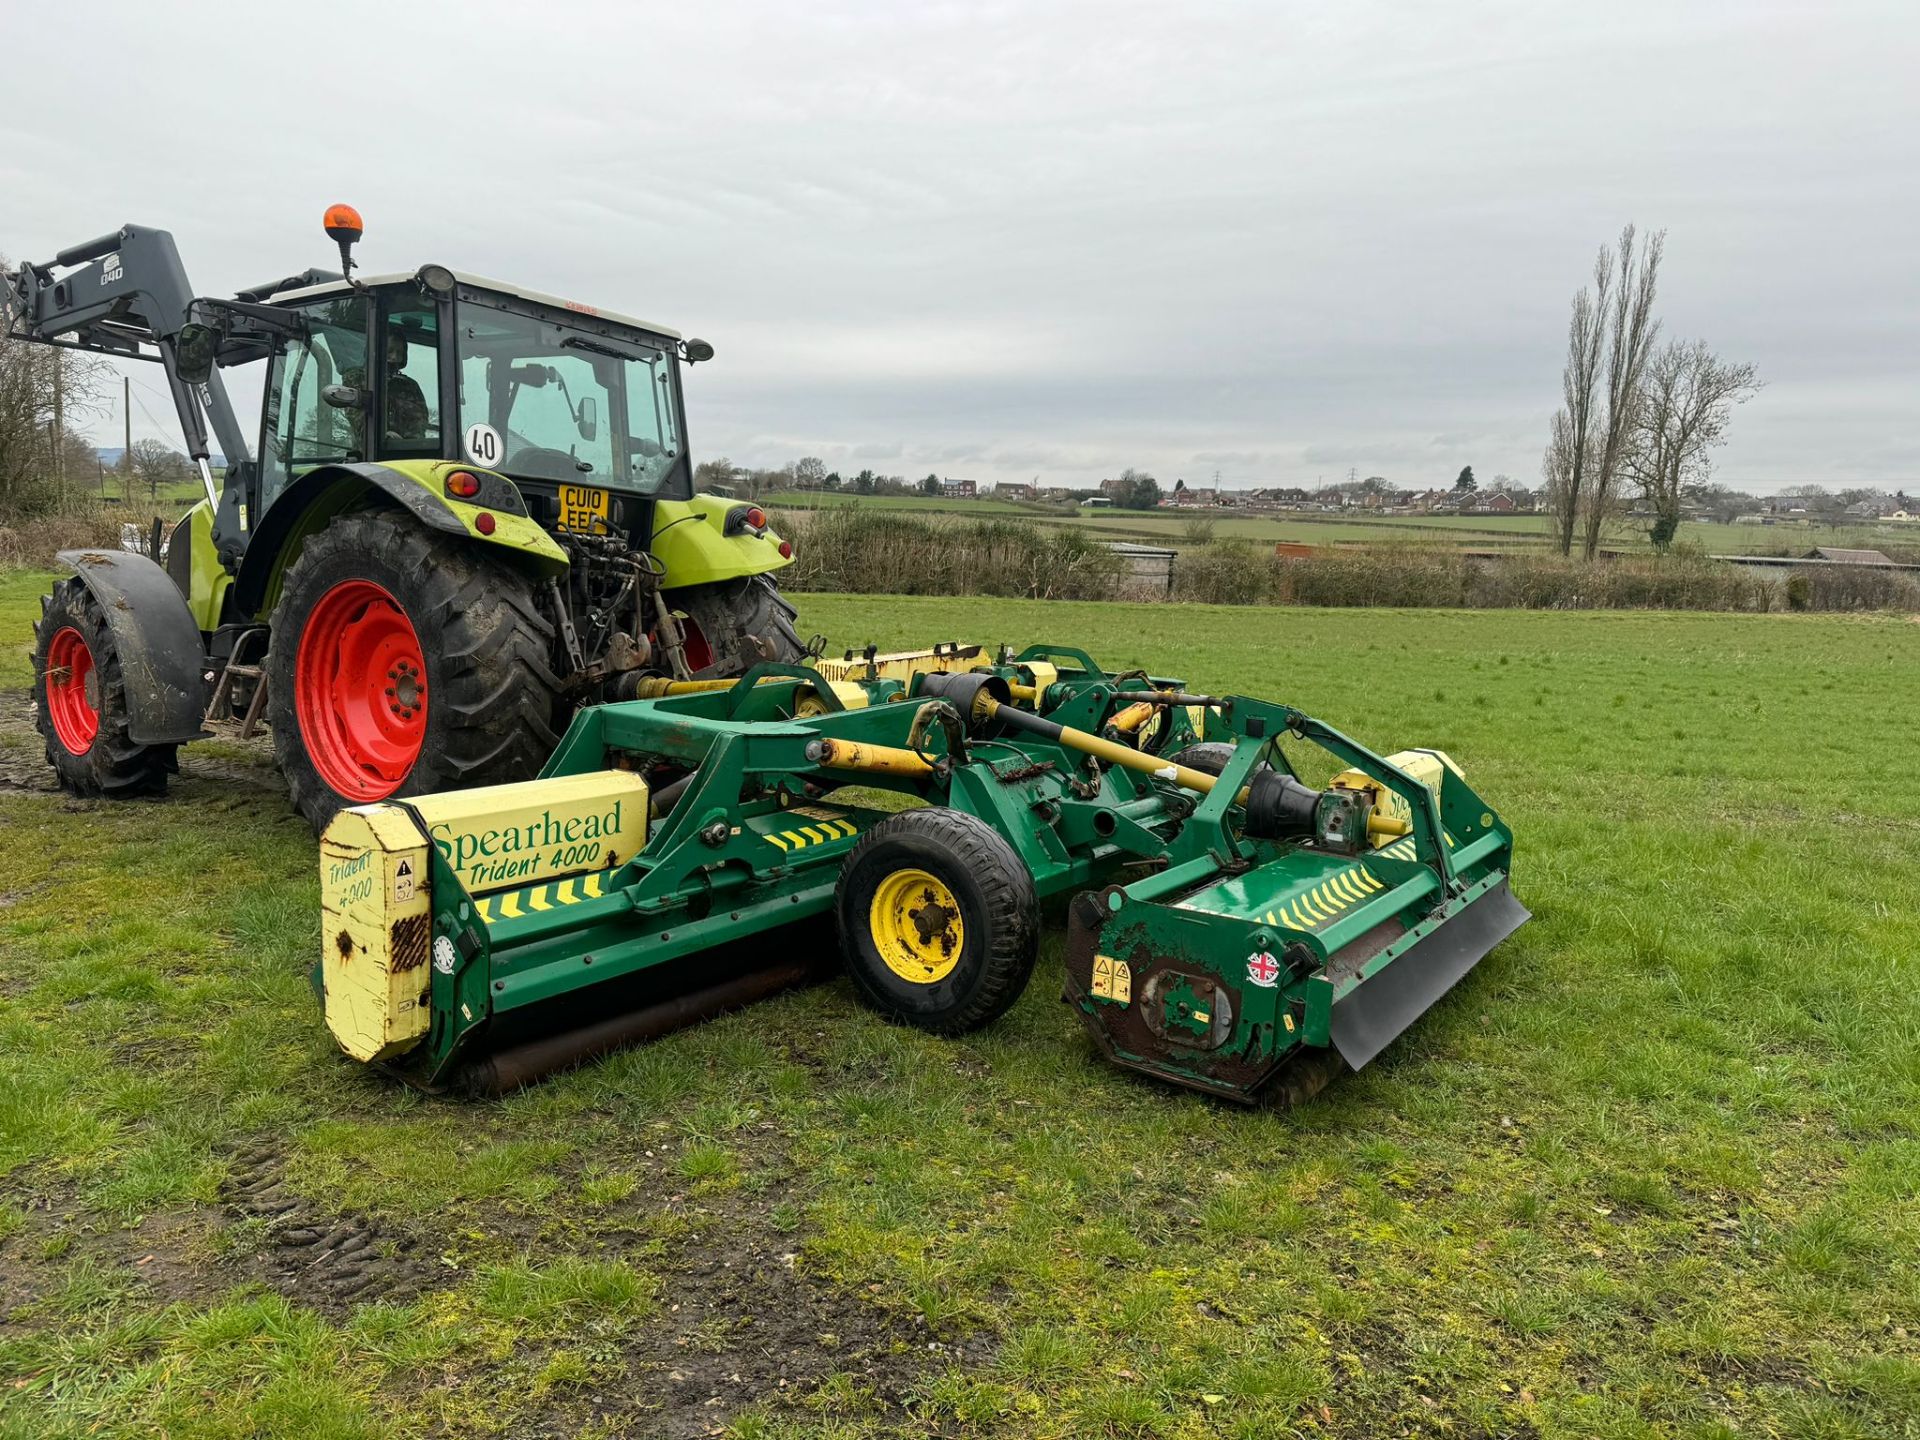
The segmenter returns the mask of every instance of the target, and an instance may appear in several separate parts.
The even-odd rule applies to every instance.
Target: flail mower
[[[643,680],[638,697],[581,710],[537,780],[343,809],[322,836],[323,942],[312,980],[341,1047],[422,1087],[496,1094],[554,1070],[769,994],[842,960],[862,1000],[895,1021],[950,1035],[986,1025],[1017,1000],[1034,970],[1044,900],[1069,896],[1064,995],[1112,1061],[1237,1102],[1308,1094],[1341,1068],[1363,1066],[1529,916],[1508,887],[1512,834],[1444,753],[1412,749],[1384,758],[1298,709],[1249,697],[1191,694],[1179,680],[1107,671],[1077,648],[941,646],[914,654],[757,666],[736,680]],[[1340,769],[1320,788],[1302,781],[1291,757],[1318,747]],[[831,913],[839,943],[818,932]]]

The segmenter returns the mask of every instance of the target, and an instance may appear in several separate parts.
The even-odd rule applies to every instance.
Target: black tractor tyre
[[[318,833],[343,805],[532,778],[557,744],[560,681],[550,666],[556,626],[537,604],[535,581],[470,542],[432,532],[398,510],[376,509],[347,514],[307,540],[283,579],[270,627],[267,711],[276,756],[295,807]],[[320,720],[324,704],[310,692],[305,706],[299,703],[300,654],[308,633],[317,605],[350,582],[368,582],[386,592],[417,636],[425,698],[416,754],[396,783],[369,770],[361,793],[345,794],[323,775],[302,729],[302,710]],[[369,689],[372,704],[385,698]]]
[[[874,826],[846,857],[836,892],[835,911],[841,946],[851,978],[864,1003],[888,1018],[933,1033],[953,1035],[980,1028],[1004,1014],[1024,991],[1034,968],[1040,932],[1039,910],[1031,875],[1000,833],[976,817],[938,806],[902,812]],[[933,962],[927,979],[910,978],[888,960],[885,912],[905,915],[908,932],[918,937],[920,948],[891,952],[910,971],[923,957]],[[890,905],[887,897],[904,895],[904,904]]]
[[[1167,758],[1167,762],[1217,777],[1221,774],[1237,748],[1234,744],[1223,742],[1200,742],[1189,746]],[[1256,771],[1270,768],[1266,761],[1262,761],[1255,766]]]
[[[42,603],[43,613],[35,628],[33,679],[36,727],[44,739],[47,758],[63,788],[77,794],[123,797],[163,792],[168,774],[177,768],[177,745],[144,745],[129,739],[130,715],[121,658],[100,604],[80,579],[60,580]],[[60,707],[67,738],[63,739],[56,721],[55,705]],[[88,674],[73,678],[74,664],[85,664]],[[89,737],[82,732],[88,722],[95,728]]]
[[[692,678],[721,678],[737,675],[757,664],[769,662],[798,663],[807,652],[794,627],[797,612],[767,575],[757,575],[668,592],[666,599],[671,607],[686,614],[698,628],[710,652],[707,663],[692,671]]]

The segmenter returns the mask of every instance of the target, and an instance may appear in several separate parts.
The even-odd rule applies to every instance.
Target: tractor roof
[[[531,303],[544,305],[631,327],[672,340],[683,338],[676,329],[461,271],[450,271],[460,284],[509,296]],[[279,291],[268,297],[268,303],[284,304],[347,291],[349,287],[343,279]],[[368,287],[412,282],[418,271],[365,277],[360,283]]]

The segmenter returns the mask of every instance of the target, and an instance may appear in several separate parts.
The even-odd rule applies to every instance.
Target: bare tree
[[[82,472],[75,467],[65,431],[94,408],[105,366],[96,358],[11,338],[0,330],[0,519],[49,511],[91,489],[74,483]],[[63,475],[68,483],[63,488],[55,478]]]
[[[1563,408],[1556,416],[1548,453],[1548,490],[1557,546],[1563,555],[1570,555],[1582,498],[1587,484],[1589,437],[1594,427],[1595,401],[1605,333],[1599,315],[1607,306],[1613,274],[1611,252],[1603,246],[1595,263],[1593,289],[1583,287],[1574,297],[1568,332],[1568,353],[1563,369]]]
[[[737,469],[727,457],[721,456],[700,462],[695,468],[694,485],[696,492],[707,493],[715,490],[730,491],[736,482]]]
[[[1725,441],[1734,409],[1762,388],[1753,364],[1722,361],[1703,340],[1671,341],[1653,354],[1641,382],[1641,396],[1623,463],[1624,473],[1652,507],[1655,519],[1649,536],[1657,551],[1666,552],[1679,528],[1681,499],[1686,487],[1704,484],[1709,467],[1708,451]]]
[[[144,438],[134,442],[131,451],[133,474],[147,486],[150,502],[157,505],[160,486],[183,477],[187,472],[187,458],[159,439]]]
[[[1543,465],[1555,542],[1562,554],[1571,554],[1577,536],[1588,559],[1597,552],[1601,529],[1614,501],[1637,402],[1639,381],[1658,326],[1651,316],[1664,244],[1664,232],[1656,232],[1643,248],[1631,223],[1623,229],[1616,247],[1602,245],[1596,256],[1591,284],[1575,294],[1569,325],[1567,356],[1563,366],[1563,407],[1557,413]]]
[[[1596,555],[1604,523],[1614,503],[1640,399],[1640,384],[1659,325],[1652,315],[1664,245],[1664,231],[1654,233],[1643,249],[1637,249],[1635,226],[1623,227],[1616,256],[1617,265],[1611,308],[1607,315],[1606,407],[1598,427],[1598,466],[1583,494],[1584,520],[1583,557],[1590,560]]]

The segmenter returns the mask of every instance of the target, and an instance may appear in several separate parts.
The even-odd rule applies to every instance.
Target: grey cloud
[[[436,259],[662,321],[715,342],[720,357],[689,380],[689,433],[698,453],[773,464],[807,453],[909,473],[963,465],[973,478],[1089,482],[1129,464],[1235,484],[1300,482],[1354,468],[1417,484],[1460,464],[1532,478],[1555,403],[1567,304],[1599,245],[1627,219],[1670,230],[1665,322],[1757,364],[1770,387],[1741,414],[1717,470],[1731,484],[1912,479],[1920,300],[1905,239],[1920,221],[1911,136],[1920,132],[1920,93],[1909,77],[1920,12],[1889,4],[1679,6],[1634,0],[1590,12],[1489,0],[1415,9],[1367,1],[1323,11],[1224,3],[901,6],[865,0],[658,9],[590,0],[540,13],[497,0],[458,11],[341,0],[328,23],[378,43],[327,47],[328,105],[284,97],[234,115],[232,94],[207,79],[269,55],[311,54],[311,16],[279,7],[206,2],[183,29],[172,6],[109,5],[90,21],[141,60],[102,90],[89,52],[51,49],[10,73],[0,123],[8,142],[0,252],[39,257],[129,219],[173,228],[199,287],[214,293],[332,258],[316,219],[327,201],[353,200],[368,218],[363,258],[381,270]],[[584,51],[620,82],[575,83]],[[419,82],[423,66],[460,77],[456,92]]]

